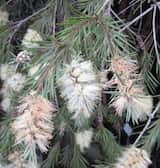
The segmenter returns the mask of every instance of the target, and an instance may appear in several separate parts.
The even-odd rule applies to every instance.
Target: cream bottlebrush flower
[[[13,65],[5,64],[1,64],[0,67],[0,76],[2,80],[6,80],[7,79],[14,74],[15,74],[15,66]]]
[[[16,73],[14,74],[9,78],[6,80],[6,85],[7,83],[8,87],[12,89],[13,91],[18,92],[24,87],[25,80],[25,76],[20,73]]]
[[[117,97],[114,101],[113,99],[113,103],[110,105],[112,106],[116,109],[116,113],[121,116],[122,116],[122,113],[127,109],[128,99],[126,96],[121,96]]]
[[[89,118],[96,105],[96,101],[99,100],[100,96],[100,91],[101,91],[99,87],[96,86],[98,85],[92,84],[84,85],[84,86],[80,84],[76,84],[73,92],[70,93],[70,95],[68,95],[68,109],[72,112],[74,113],[73,118],[74,119],[75,119],[80,115],[78,114],[82,114],[85,118]]]
[[[82,151],[83,153],[85,148],[89,148],[92,140],[93,134],[92,130],[86,130],[84,131],[75,133],[75,138],[76,144],[80,146],[81,153]]]
[[[15,133],[16,140],[16,144],[23,143],[31,147],[34,145],[37,145],[41,151],[41,152],[45,152],[48,150],[49,140],[52,139],[52,133],[54,129],[52,121],[53,113],[55,109],[51,103],[42,97],[40,96],[28,96],[24,99],[24,103],[19,106],[18,109],[18,113],[20,114],[13,123],[12,126],[13,130]]]
[[[135,62],[131,60],[124,57],[120,57],[118,56],[113,58],[112,58],[111,62],[111,66],[114,73],[115,71],[118,76],[119,74],[119,76],[123,81],[124,83],[128,82],[129,79],[137,77],[138,75],[137,73],[138,67]]]
[[[134,147],[129,147],[131,148],[128,148],[123,152],[121,157],[119,158],[117,162],[113,167],[114,168],[148,168],[148,167],[151,163],[151,161],[146,151],[145,150]]]
[[[11,99],[7,97],[3,99],[1,103],[1,106],[3,110],[7,112],[10,108],[11,103]]]
[[[0,10],[0,25],[6,25],[7,24],[9,15],[8,12]]]
[[[116,109],[117,114],[121,116],[124,111],[127,111],[128,121],[131,117],[133,121],[138,121],[138,119],[142,120],[148,115],[152,112],[153,105],[152,98],[150,96],[146,96],[142,89],[140,88],[135,88],[134,86],[128,90],[126,90],[126,93],[121,93],[123,94],[113,99],[113,101],[111,105],[112,106]]]
[[[80,115],[81,115],[85,118],[89,118],[96,105],[97,101],[100,100],[102,87],[101,86],[98,81],[96,74],[93,69],[92,63],[89,61],[73,60],[70,65],[67,65],[64,75],[61,77],[57,83],[61,90],[61,96],[65,98],[67,102],[68,108],[70,112],[74,113],[73,119],[74,117],[74,119]]]
[[[134,97],[133,96],[131,100],[130,98],[127,108],[127,113],[131,112],[131,117],[137,121],[138,119],[142,120],[146,119],[146,116],[150,114],[152,112],[153,104],[152,98],[153,97],[149,96],[144,95],[143,97],[137,97],[139,96]],[[128,119],[129,121],[129,118]]]
[[[28,29],[27,32],[24,37],[22,43],[23,46],[27,48],[34,48],[39,47],[39,44],[36,42],[41,42],[42,40],[42,38],[38,32],[32,29]]]
[[[128,115],[131,116],[136,122],[138,119],[142,120],[148,115],[152,112],[153,105],[152,98],[149,96],[147,96],[143,95],[143,97],[133,96],[128,96],[130,97],[124,96],[120,96],[113,101],[112,105],[116,110],[117,114],[121,116],[126,109],[127,113],[131,113]]]

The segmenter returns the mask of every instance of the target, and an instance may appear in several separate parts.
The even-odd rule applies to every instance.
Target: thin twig
[[[123,26],[125,25],[124,21],[111,9],[111,13],[121,22]],[[137,37],[137,34],[132,30],[128,27],[129,28],[125,28],[135,36]]]
[[[157,58],[157,63],[160,64],[160,61],[158,47],[156,37],[156,24],[155,26],[156,14],[157,6],[156,5],[152,5],[154,6],[153,15],[152,24],[153,36],[154,46]]]
[[[160,11],[160,2],[157,2],[157,6],[159,9]]]
[[[140,0],[136,1],[133,3],[131,1],[130,5],[125,8],[118,13],[118,15],[120,15],[126,11],[134,5],[138,3],[139,1]]]
[[[107,12],[107,16],[111,16],[112,4],[113,4],[112,0],[110,0],[108,4]]]
[[[134,145],[136,145],[140,140],[145,132],[148,128],[151,123],[152,120],[160,107],[160,102],[159,102],[155,109],[149,116],[149,118],[145,126],[136,140],[135,139]]]
[[[130,22],[124,27],[122,29],[121,28],[119,32],[122,32],[133,24],[137,21],[142,17],[148,13],[153,9],[153,6],[150,7],[150,8],[146,10],[134,19]]]
[[[141,18],[138,28],[138,33],[139,35],[142,28],[143,22],[142,24],[142,20]],[[140,13],[144,12],[143,11],[143,10],[142,6],[144,2],[142,1],[140,1]]]

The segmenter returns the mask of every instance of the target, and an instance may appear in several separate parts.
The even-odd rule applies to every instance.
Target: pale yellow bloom
[[[16,144],[23,143],[24,143],[29,146],[36,144],[42,152],[46,152],[48,150],[49,140],[52,139],[52,133],[54,129],[52,121],[53,113],[55,109],[51,103],[40,96],[28,96],[24,99],[24,103],[19,106],[17,111],[19,115],[13,123],[12,126],[16,139]]]
[[[120,57],[118,56],[113,58],[112,57],[111,63],[111,67],[114,73],[115,72],[121,79],[121,81],[122,79],[124,83],[128,82],[128,80],[132,78],[137,76],[138,65],[137,67],[136,63],[129,59],[124,57]]]
[[[26,34],[25,35],[23,39],[22,44],[25,48],[35,48],[39,47],[39,44],[36,42],[41,42],[43,40],[41,36],[37,31],[32,29],[28,29]]]
[[[150,96],[146,96],[145,92],[144,92],[142,87],[136,87],[133,85],[132,87],[130,84],[131,81],[128,81],[129,84],[128,87],[125,87],[120,90],[120,94],[119,96],[112,99],[112,102],[111,107],[112,105],[115,109],[117,114],[121,116],[123,112],[127,111],[127,120],[132,119],[132,121],[138,122],[136,121],[141,120],[147,119],[146,118],[146,116],[150,114],[152,112],[153,104],[152,97]]]
[[[75,133],[75,136],[76,144],[79,145],[81,151],[83,152],[85,148],[89,148],[92,141],[93,134],[92,130],[86,130],[84,131]]]
[[[115,109],[117,114],[121,116],[122,116],[122,114],[127,108],[127,106],[128,102],[127,97],[123,96],[120,96],[117,98],[116,99],[112,104],[112,105]]]
[[[128,148],[123,152],[121,157],[118,158],[117,163],[112,167],[115,168],[148,168],[148,167],[151,163],[151,161],[146,151],[142,149],[134,147],[129,147],[131,148]]]

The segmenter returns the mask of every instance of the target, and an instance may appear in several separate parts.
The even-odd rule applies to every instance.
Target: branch
[[[118,13],[118,15],[120,15],[126,11],[130,8],[137,4],[139,1],[135,1],[135,2],[128,3],[131,4],[125,8]]]
[[[151,6],[151,7],[142,13],[130,22],[118,32],[122,32],[133,24],[137,21],[142,17],[148,13],[153,9],[153,6]]]
[[[153,15],[152,24],[153,36],[154,46],[157,58],[157,62],[160,66],[160,61],[158,47],[156,37],[156,26],[155,28],[156,24],[155,26],[156,14],[157,6],[156,5],[152,5],[154,6]]]
[[[111,13],[121,22],[123,26],[125,25],[124,21],[111,9]],[[125,28],[130,32],[136,37],[137,37],[137,34],[132,30],[128,27],[129,28]]]
[[[136,145],[142,137],[145,132],[148,128],[150,124],[156,113],[160,107],[160,102],[159,102],[155,109],[149,116],[149,118],[145,126],[136,140],[135,139],[134,145]]]

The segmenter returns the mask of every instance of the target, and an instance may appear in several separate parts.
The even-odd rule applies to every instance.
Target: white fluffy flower
[[[3,99],[1,103],[1,106],[3,110],[7,112],[9,110],[11,103],[11,99],[7,97]]]
[[[131,148],[128,148],[123,152],[121,157],[117,159],[119,160],[117,162],[113,167],[114,168],[148,168],[148,167],[151,163],[151,161],[149,157],[147,152],[145,150],[134,147],[129,147]]]
[[[19,92],[24,86],[25,80],[25,76],[24,76],[20,73],[15,73],[15,74],[11,76],[11,77],[6,80],[6,83],[9,87],[10,88],[14,91]]]
[[[23,46],[27,48],[36,48],[40,46],[38,45],[40,44],[36,43],[42,41],[42,38],[40,34],[36,31],[32,29],[28,29],[27,32],[24,37],[22,43]]]
[[[113,101],[112,105],[116,110],[117,114],[121,116],[124,111],[127,111],[127,120],[133,119],[131,120],[134,122],[138,122],[138,120],[144,120],[148,114],[149,115],[152,111],[153,105],[152,98],[149,96],[147,96],[143,95],[143,97],[133,96],[120,96]]]
[[[5,64],[1,64],[0,67],[0,76],[2,80],[6,80],[7,79],[14,74],[15,74],[15,66],[13,65]]]
[[[75,136],[76,144],[80,146],[80,150],[83,152],[85,148],[89,148],[90,145],[92,140],[93,134],[94,133],[90,130],[86,130],[84,131],[75,133]]]
[[[72,112],[74,112],[73,118],[77,118],[80,113],[86,118],[89,118],[91,114],[91,113],[94,109],[95,105],[96,107],[95,100],[96,102],[99,98],[100,94],[100,90],[98,86],[94,84],[85,85],[83,86],[79,84],[76,84],[73,92],[69,93],[71,94],[67,96],[69,97],[68,101],[68,109]]]
[[[133,120],[138,121],[138,119],[142,121],[147,118],[145,117],[150,114],[152,112],[153,104],[152,97],[148,96],[143,96],[145,97],[133,97],[131,101],[129,101],[127,108],[127,112],[128,114],[131,110],[132,115],[131,113],[132,120],[135,119]],[[128,119],[129,121],[129,118]]]
[[[127,112],[126,118],[128,122],[131,118],[133,122],[134,123],[138,123],[138,120],[142,121],[146,119],[146,116],[150,114],[152,111],[153,106],[152,97],[150,96],[146,96],[145,91],[144,93],[143,85],[132,85],[134,84],[132,80],[128,80],[128,84],[127,86],[123,86],[120,88],[120,92],[121,94],[119,96],[112,99],[112,103],[111,105],[116,109],[116,113],[121,116],[123,112]]]
[[[67,65],[64,75],[59,79],[58,84],[61,90],[61,94],[67,102],[68,108],[70,112],[74,113],[73,118],[75,119],[80,115],[84,117],[85,118],[89,118],[94,109],[96,105],[97,101],[99,101],[101,96],[101,86],[98,82],[98,80],[96,74],[93,69],[92,63],[89,61],[73,60],[70,65]]]
[[[9,15],[8,12],[0,10],[0,25],[6,25],[7,24]]]

